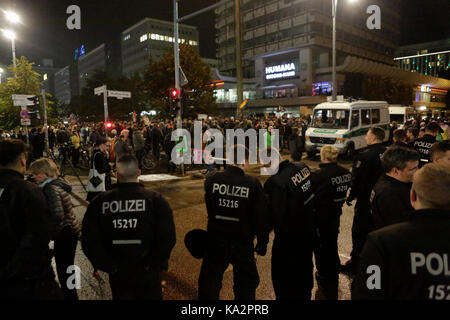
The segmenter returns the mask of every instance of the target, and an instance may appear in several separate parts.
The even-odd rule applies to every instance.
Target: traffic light
[[[170,95],[171,97],[174,102],[178,102],[180,99],[180,91],[181,90],[174,88],[170,90]]]
[[[40,103],[39,96],[34,96],[32,97],[26,98],[34,103],[33,104],[31,107],[33,111],[31,112],[36,114],[36,118],[39,119],[40,119],[40,112],[39,114],[40,108]]]
[[[112,127],[112,123],[110,122],[106,122],[105,125],[107,129],[111,129]]]

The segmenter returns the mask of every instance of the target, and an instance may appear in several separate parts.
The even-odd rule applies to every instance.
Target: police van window
[[[359,110],[353,110],[352,113],[351,124],[351,128],[357,127],[359,124],[359,114],[360,114]]]
[[[364,125],[369,125],[371,124],[370,119],[370,109],[363,109],[365,110],[361,110],[361,124]]]
[[[376,124],[380,122],[380,110],[378,109],[373,109],[371,110],[372,118],[372,124]]]
[[[325,109],[319,109],[314,111],[312,126],[315,128],[340,129],[348,129],[349,121],[349,110]]]

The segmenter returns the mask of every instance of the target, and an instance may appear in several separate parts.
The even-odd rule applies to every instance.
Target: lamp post
[[[333,86],[332,97],[332,101],[336,101],[337,90],[336,73],[336,20],[337,12],[338,0],[332,0],[332,7],[333,29],[332,50],[332,80]],[[355,2],[358,0],[347,0],[350,2]]]
[[[12,48],[12,54],[14,70],[16,67],[16,60],[15,43],[15,34],[13,31],[9,30],[3,30],[3,33],[5,37],[11,40]]]
[[[3,30],[5,37],[11,40],[12,50],[12,54],[14,70],[16,68],[16,64],[15,41],[15,34],[13,31],[7,30]],[[15,12],[11,11],[4,11],[5,16],[8,21],[15,24],[20,22],[20,17]]]

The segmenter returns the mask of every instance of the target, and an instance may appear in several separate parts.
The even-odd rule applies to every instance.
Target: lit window
[[[127,34],[124,38],[124,41],[129,40],[131,36],[130,35],[129,33],[128,36]]]
[[[180,39],[183,41],[181,43],[183,44],[187,41],[184,39]]]
[[[156,39],[156,34],[153,34],[153,32],[150,36],[151,39],[154,40]]]
[[[173,38],[171,37],[169,37],[168,40],[169,42],[173,42]]]
[[[156,40],[160,40],[160,38],[159,34],[156,34],[155,37]]]
[[[48,77],[47,73],[43,75],[43,79],[44,81],[48,79]]]
[[[191,40],[189,40],[189,45],[193,45],[193,41]]]
[[[164,41],[168,42],[169,41],[169,37],[168,36],[164,36]]]
[[[140,38],[140,42],[143,42],[147,40],[148,39],[148,35],[146,34],[142,35]]]

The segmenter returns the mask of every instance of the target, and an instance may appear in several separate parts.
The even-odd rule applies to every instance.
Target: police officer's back
[[[56,283],[54,274],[51,264],[51,256],[48,245],[51,237],[50,233],[51,223],[47,205],[44,195],[38,186],[24,180],[24,175],[26,168],[26,146],[23,141],[13,139],[0,141],[0,299],[55,299],[63,297]]]
[[[275,231],[275,237],[272,252],[272,281],[277,299],[310,299],[313,282],[313,270],[312,259],[313,243],[312,202],[314,195],[312,191],[311,172],[308,166],[301,162],[301,154],[294,152],[293,157],[294,162],[284,161],[280,163],[278,172],[267,180],[264,186],[264,190],[268,198],[272,224]]]
[[[424,136],[413,141],[409,145],[419,152],[420,156],[420,161],[419,166],[420,168],[426,164],[430,162],[430,150],[432,146],[436,141],[436,136],[438,133],[440,128],[438,124],[434,122],[430,122],[426,127]]]
[[[175,244],[175,232],[172,211],[166,200],[158,193],[147,190],[138,181],[139,172],[137,159],[131,155],[125,155],[117,161],[118,183],[112,190],[102,193],[93,199],[88,208],[83,221],[83,236],[82,243],[84,252],[95,268],[109,273],[113,299],[161,299],[161,286],[159,274],[162,269],[166,267],[171,251]]]
[[[377,127],[373,127],[366,133],[366,141],[368,145],[366,150],[356,156],[352,169],[352,181],[348,198],[346,202],[350,205],[351,201],[356,198],[357,200],[354,211],[354,216],[352,230],[352,241],[353,249],[351,253],[352,259],[348,261],[346,265],[349,271],[354,271],[354,263],[357,259],[364,243],[367,233],[371,231],[372,227],[372,220],[370,214],[370,196],[372,189],[383,172],[381,162],[382,155],[386,149],[383,143],[385,136],[385,131]]]
[[[411,203],[415,210],[411,220],[406,222],[395,224],[370,233],[362,252],[356,279],[353,284],[352,299],[389,300],[414,300],[419,299],[444,300],[448,297],[450,282],[448,271],[450,252],[450,171],[439,165],[432,163],[425,166],[415,173],[411,196]],[[367,272],[369,266],[373,267]]]
[[[346,195],[351,182],[351,173],[345,168],[337,164],[337,160],[339,152],[334,146],[323,146],[320,152],[322,162],[318,171],[313,173],[312,178],[315,196],[314,201],[314,226],[316,231],[317,241],[314,249],[317,272],[316,276],[318,283],[319,289],[316,296],[327,299],[337,299],[338,289],[338,278],[340,262],[338,251],[338,238],[340,222],[340,217],[342,213],[342,206],[346,199]]]
[[[205,181],[205,200],[208,217],[208,224],[207,229],[209,239],[199,278],[199,299],[210,299],[215,300],[219,299],[223,274],[230,263],[233,265],[234,278],[234,290],[235,298],[239,300],[254,300],[256,289],[259,283],[259,278],[254,257],[254,251],[261,255],[265,255],[270,228],[267,207],[262,186],[257,179],[245,174],[245,165],[237,165],[231,164],[222,172],[214,172],[209,174]],[[244,146],[234,146],[234,153],[242,147],[245,154],[245,162],[248,162],[248,151]],[[255,235],[257,239],[257,245],[254,249],[254,239]]]

